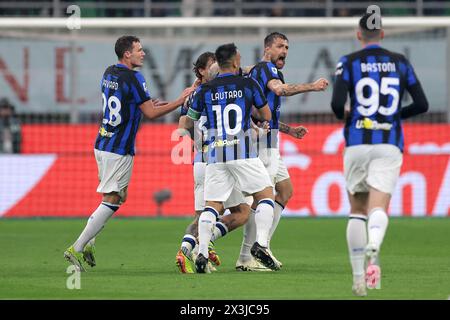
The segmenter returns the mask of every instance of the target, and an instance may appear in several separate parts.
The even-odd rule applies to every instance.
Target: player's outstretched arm
[[[302,126],[294,127],[292,127],[286,124],[279,121],[279,131],[283,133],[287,134],[293,137],[298,139],[302,139],[308,132],[307,128]]]
[[[181,94],[177,99],[161,106],[155,106],[152,100],[148,100],[139,106],[140,107],[145,116],[151,119],[155,119],[160,117],[176,109],[185,102],[185,99],[196,89],[192,87],[187,87]]]
[[[312,83],[298,84],[284,84],[281,80],[277,79],[273,79],[269,81],[267,85],[270,90],[279,96],[290,96],[302,93],[314,91],[324,91],[328,86],[328,80],[324,79],[325,78],[321,78],[316,81]]]

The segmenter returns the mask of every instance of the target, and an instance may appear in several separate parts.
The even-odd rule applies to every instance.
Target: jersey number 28
[[[102,94],[103,110],[103,114],[105,117],[106,106],[108,106],[109,112],[109,119],[103,119],[103,124],[108,124],[115,127],[116,126],[120,124],[122,120],[120,113],[121,107],[121,101],[115,96],[110,96],[108,100],[107,101],[106,96],[103,92]]]

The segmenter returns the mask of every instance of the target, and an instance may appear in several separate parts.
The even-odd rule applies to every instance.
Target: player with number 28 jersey
[[[150,98],[146,83],[144,78],[140,72],[133,70],[122,64],[118,63],[107,68],[101,81],[101,85],[103,108],[103,118],[101,127],[95,143],[95,148],[99,150],[106,151],[123,155],[129,154],[134,156],[135,152],[134,148],[136,135],[142,116],[142,112],[139,106]]]
[[[64,253],[64,257],[80,271],[84,270],[84,261],[92,267],[96,265],[94,254],[94,248],[95,238],[103,228],[107,221],[119,208],[122,203],[126,201],[128,193],[128,187],[133,167],[135,152],[135,140],[142,114],[151,119],[160,117],[178,108],[195,88],[186,88],[177,100],[172,102],[158,103],[151,101],[144,77],[137,71],[132,70],[143,65],[145,53],[138,37],[130,36],[123,36],[116,40],[115,49],[119,62],[107,68],[101,81],[103,118],[95,144],[94,154],[97,163],[99,184],[96,191],[103,195],[101,204],[91,215],[86,226],[76,241]]]

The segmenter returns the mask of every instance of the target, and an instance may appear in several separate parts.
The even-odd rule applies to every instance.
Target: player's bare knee
[[[276,196],[276,201],[284,205],[282,206],[285,206],[292,197],[293,193],[293,187],[291,182],[290,179],[286,179],[276,184],[275,189],[277,193]]]
[[[263,199],[270,199],[274,200],[273,188],[272,187],[268,187],[254,194],[254,198],[256,202],[258,202]]]
[[[233,214],[236,219],[238,219],[239,223],[239,226],[243,225],[248,222],[250,211],[250,206],[246,204],[241,204],[237,206],[229,209],[231,214]]]
[[[197,236],[198,224],[198,219],[196,219],[186,228],[185,232],[186,234],[190,234],[194,236]]]
[[[206,203],[206,207],[210,207],[217,211],[218,214],[223,213],[224,210],[223,205],[221,202],[213,201],[207,201]]]
[[[292,197],[293,193],[293,189],[291,188],[285,188],[281,190],[277,193],[276,197],[276,201],[284,205],[285,206]]]
[[[105,202],[113,204],[119,204],[124,202],[124,201],[120,195],[116,192],[110,192],[112,193],[103,194],[103,202]]]
[[[349,192],[348,194],[349,198],[351,213],[367,215],[368,202],[369,194],[365,192],[358,192],[353,194]]]
[[[367,203],[355,200],[354,201],[350,201],[350,205],[351,213],[367,215]]]

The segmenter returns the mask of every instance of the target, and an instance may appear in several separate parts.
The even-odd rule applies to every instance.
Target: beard
[[[275,59],[271,59],[271,61],[277,68],[278,69],[282,69],[284,67],[285,63],[285,61],[286,57],[284,56],[279,56]]]

